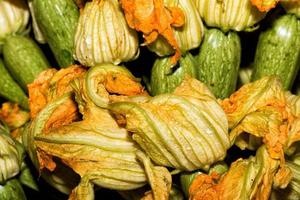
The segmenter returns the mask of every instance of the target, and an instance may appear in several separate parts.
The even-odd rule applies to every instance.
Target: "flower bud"
[[[128,27],[124,16],[117,0],[94,0],[94,1],[86,3],[85,7],[81,13],[75,37],[75,53],[74,57],[82,64],[88,66],[92,66],[103,63],[110,63],[119,64],[119,63],[135,59],[139,55],[138,42],[138,38],[136,32]]]

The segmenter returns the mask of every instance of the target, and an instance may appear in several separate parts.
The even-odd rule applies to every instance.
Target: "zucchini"
[[[180,85],[183,80],[186,76],[195,77],[196,77],[197,72],[196,71],[196,62],[192,55],[189,53],[185,54],[187,55],[181,57],[177,63],[178,64],[173,64],[172,61],[172,57],[158,58],[155,62],[152,68],[151,74],[150,89],[149,87],[150,92],[153,96],[165,93],[170,93],[174,91],[176,87]]]
[[[8,180],[4,185],[0,185],[0,199],[3,200],[26,200],[26,196],[21,185],[17,179],[10,179],[12,180]]]
[[[3,49],[3,54],[5,65],[12,76],[19,84],[23,89],[25,91],[27,91],[27,84],[28,84],[34,81],[38,74],[49,67],[49,64],[45,56],[41,50],[35,42],[31,39],[27,37],[21,36],[11,36],[6,39]]]
[[[240,39],[236,32],[230,32],[224,33],[218,29],[207,29],[205,33],[204,40],[200,48],[199,53],[197,57],[198,65],[199,65],[197,78],[201,81],[204,82],[217,98],[223,99],[229,96],[236,88],[238,75],[238,71],[240,66],[241,58],[241,46]]]
[[[1,76],[0,81],[0,96],[8,100],[18,104],[23,108],[26,109],[28,109],[28,99],[26,95],[21,88],[13,79],[5,67],[3,62],[0,58],[0,72]]]
[[[255,55],[254,66],[252,77],[252,81],[256,80],[268,75],[278,75],[281,79],[284,89],[291,89],[292,86],[299,69],[300,65],[300,20],[295,16],[291,14],[286,14],[276,19],[266,31],[261,32],[259,38],[257,47]]]
[[[66,67],[74,63],[73,55],[74,43],[74,37],[79,17],[79,11],[76,5],[73,0],[33,0],[33,7],[37,23],[50,47],[58,63],[62,67]]]

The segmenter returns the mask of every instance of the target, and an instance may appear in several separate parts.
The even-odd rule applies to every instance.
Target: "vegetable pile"
[[[0,94],[2,105],[0,109],[0,199],[8,200],[32,198],[28,191],[43,191],[41,181],[47,182],[47,186],[63,194],[62,199],[79,200],[90,200],[100,198],[103,191],[115,191],[120,199],[165,200],[169,199],[212,200],[240,200],[257,199],[261,200],[300,199],[300,92],[298,71],[300,67],[300,0],[170,0],[0,0]]]

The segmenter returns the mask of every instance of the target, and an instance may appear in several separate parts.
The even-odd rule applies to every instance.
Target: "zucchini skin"
[[[240,66],[241,58],[241,46],[240,39],[236,32],[231,32],[223,33],[221,30],[212,28],[214,29],[207,29],[205,33],[204,40],[200,48],[199,53],[197,57],[198,65],[198,72],[197,77],[200,81],[204,82],[216,97],[223,99],[228,97],[231,93],[235,91],[237,83],[238,75],[238,71]]]
[[[0,191],[0,199],[3,200],[25,200],[27,199],[25,194],[21,185],[17,179],[9,179],[4,185],[0,185],[2,187]]]
[[[278,75],[281,79],[284,89],[291,89],[292,86],[300,67],[300,20],[295,16],[291,14],[286,14],[275,20],[272,24],[268,29],[260,34],[256,51],[255,56],[254,64],[254,68],[252,76],[252,81],[256,80],[268,75]]]
[[[25,109],[29,109],[28,104],[28,99],[26,95],[19,85],[15,82],[5,67],[3,62],[0,58],[0,72],[1,76],[0,81],[0,96],[8,100],[18,104],[23,108]]]
[[[36,17],[37,23],[40,28],[54,55],[60,67],[66,67],[74,63],[73,53],[74,47],[74,38],[77,25],[79,17],[79,11],[76,5],[73,0],[33,0],[33,7],[35,14],[36,12]]]
[[[193,56],[189,53],[187,53],[187,54],[181,57],[178,62],[177,65],[172,64],[171,57],[159,58],[157,58],[152,68],[151,74],[150,87],[150,92],[153,96],[166,93],[170,93],[174,91],[181,83],[186,76],[195,77],[196,77],[197,74],[196,69],[196,61]]]
[[[21,36],[11,36],[7,38],[3,48],[3,53],[4,61],[5,65],[12,76],[23,89],[25,91],[27,91],[27,84],[32,83],[39,73],[46,69],[50,66],[45,56],[37,44],[31,39],[27,37]]]

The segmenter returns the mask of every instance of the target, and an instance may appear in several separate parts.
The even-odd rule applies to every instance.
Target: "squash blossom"
[[[288,137],[290,128],[294,121],[294,116],[290,109],[286,99],[284,90],[280,81],[279,77],[273,76],[268,76],[254,82],[244,85],[227,99],[221,102],[221,104],[227,116],[229,123],[229,128],[231,129],[230,136],[231,142],[243,149],[250,149],[254,150],[262,144],[257,140],[261,138],[261,142],[265,143],[269,153],[272,158],[284,161],[284,150],[287,146]]]
[[[227,115],[229,122],[229,126],[231,130],[230,135],[230,141],[242,149],[246,149],[257,150],[257,155],[262,147],[267,153],[267,157],[279,163],[279,167],[275,175],[269,176],[268,181],[272,181],[273,176],[274,182],[273,186],[277,189],[279,194],[288,184],[291,177],[296,177],[296,182],[290,184],[292,185],[297,184],[297,168],[293,168],[294,164],[289,164],[290,157],[284,155],[290,155],[299,150],[297,146],[300,139],[300,97],[284,90],[281,84],[279,77],[273,76],[269,76],[243,86],[235,93],[221,103]],[[266,194],[270,195],[268,190]],[[266,199],[267,196],[262,199]]]
[[[24,34],[26,31],[29,19],[29,11],[26,4],[23,0],[2,0],[4,1],[0,1],[0,28],[1,26],[0,35],[0,46],[5,42],[5,38],[10,35],[19,34]]]
[[[177,43],[182,54],[185,55],[187,51],[197,48],[200,44],[204,33],[204,27],[198,11],[195,5],[193,0],[164,0],[164,5],[168,8],[172,8],[177,7],[181,9],[184,15],[184,24],[179,27],[172,27],[174,37]],[[160,56],[164,56],[169,55],[174,53],[174,50],[170,44],[166,42],[165,38],[158,36],[157,40],[148,45],[148,48],[155,53]]]
[[[148,95],[144,88],[141,84],[139,79],[133,76],[127,68],[123,66],[118,66],[111,64],[102,64],[91,68],[87,73],[87,77],[85,81],[86,87],[87,92],[92,101],[98,106],[103,108],[107,108],[110,103],[116,101],[122,101],[130,98],[136,96],[147,98]]]
[[[203,83],[191,78],[186,78],[181,84],[173,93],[163,94],[150,98],[145,98],[137,102],[127,101],[112,103],[109,105],[109,109],[123,120],[123,124],[128,131],[132,133],[132,137],[153,161],[157,165],[165,166],[187,171],[192,171],[198,169],[206,169],[212,164],[224,158],[230,145],[228,135],[228,123],[224,112],[213,95]]]
[[[196,6],[203,20],[207,26],[212,27],[216,27],[221,29],[225,32],[232,30],[236,31],[251,30],[256,26],[258,22],[264,18],[267,12],[260,12],[256,7],[252,5],[250,0],[195,0]]]
[[[7,135],[3,133],[0,133],[0,149],[1,153],[0,164],[0,184],[4,183],[9,179],[15,176],[20,172],[21,164],[21,155],[17,150],[15,142]]]
[[[76,174],[60,162],[56,162],[56,167],[52,171],[46,170],[41,170],[48,162],[39,163],[39,158],[40,156],[37,151],[34,139],[34,133],[33,129],[36,124],[40,124],[42,120],[46,120],[43,130],[47,131],[53,128],[57,128],[63,125],[79,120],[79,115],[76,103],[70,98],[60,103],[59,106],[51,116],[46,119],[41,119],[37,122],[34,122],[41,111],[49,104],[64,94],[72,91],[70,84],[74,79],[81,77],[84,73],[85,69],[76,65],[58,71],[55,69],[49,69],[39,74],[39,75],[34,82],[28,85],[29,95],[31,121],[24,129],[22,136],[22,142],[29,156],[35,167],[40,173],[42,178],[52,186],[61,192],[66,194],[70,194],[73,188],[78,184],[79,178]]]
[[[75,36],[75,47],[74,58],[82,64],[91,67],[103,63],[111,63],[116,64],[136,59],[139,54],[139,49],[137,33],[127,25],[126,21],[118,1],[116,0],[94,0],[91,2],[87,2],[81,11],[76,33]]]
[[[125,14],[126,20],[128,24],[131,28],[136,30],[142,32],[145,40],[145,45],[153,43],[160,36],[175,50],[175,54],[172,58],[172,62],[176,63],[180,57],[181,54],[180,47],[174,35],[174,31],[172,27],[182,27],[185,21],[185,17],[184,13],[180,8],[176,6],[170,7],[165,6],[164,0],[132,0],[120,0],[121,4]]]
[[[36,111],[27,131],[25,140],[31,158],[41,173],[50,183],[55,177],[71,183],[52,183],[57,188],[67,192],[71,186],[77,185],[70,194],[70,199],[94,199],[93,184],[106,188],[118,190],[130,190],[139,188],[148,183],[151,187],[150,194],[156,199],[168,199],[171,188],[171,176],[166,168],[154,165],[147,155],[140,151],[138,147],[132,140],[126,129],[119,126],[107,108],[98,106],[91,98],[91,91],[95,87],[91,82],[98,80],[97,86],[106,90],[109,100],[119,101],[126,99],[126,95],[131,93],[129,88],[118,88],[118,82],[130,80],[133,76],[127,69],[109,64],[93,68],[87,73],[78,66],[72,66],[57,72],[49,70],[39,76],[35,83],[31,85],[31,105]],[[61,169],[62,165],[70,167],[66,175],[73,171],[80,176],[79,185],[74,174],[72,179],[65,177],[57,172]],[[40,106],[33,98],[43,98],[47,103]],[[132,83],[133,91],[137,88],[138,82]],[[92,94],[101,96],[103,93],[98,94],[97,90]],[[110,82],[116,80],[116,85]],[[78,117],[79,111],[82,117]],[[44,86],[45,90],[41,90]]]
[[[195,177],[189,188],[189,195],[191,200],[244,200],[253,199],[268,200],[270,196],[272,187],[275,186],[285,188],[292,178],[292,173],[287,165],[281,166],[279,161],[271,158],[265,146],[261,146],[257,151],[255,156],[252,156],[247,159],[239,159],[232,163],[228,171],[221,175],[215,172],[208,175],[206,174],[200,174]]]
[[[0,199],[16,199],[25,200],[26,198],[25,194],[20,183],[16,177],[22,170],[22,163],[24,155],[24,152],[21,146],[14,141],[9,135],[10,131],[6,123],[0,118],[0,155],[1,153],[0,160]],[[20,178],[21,180],[21,175]]]

